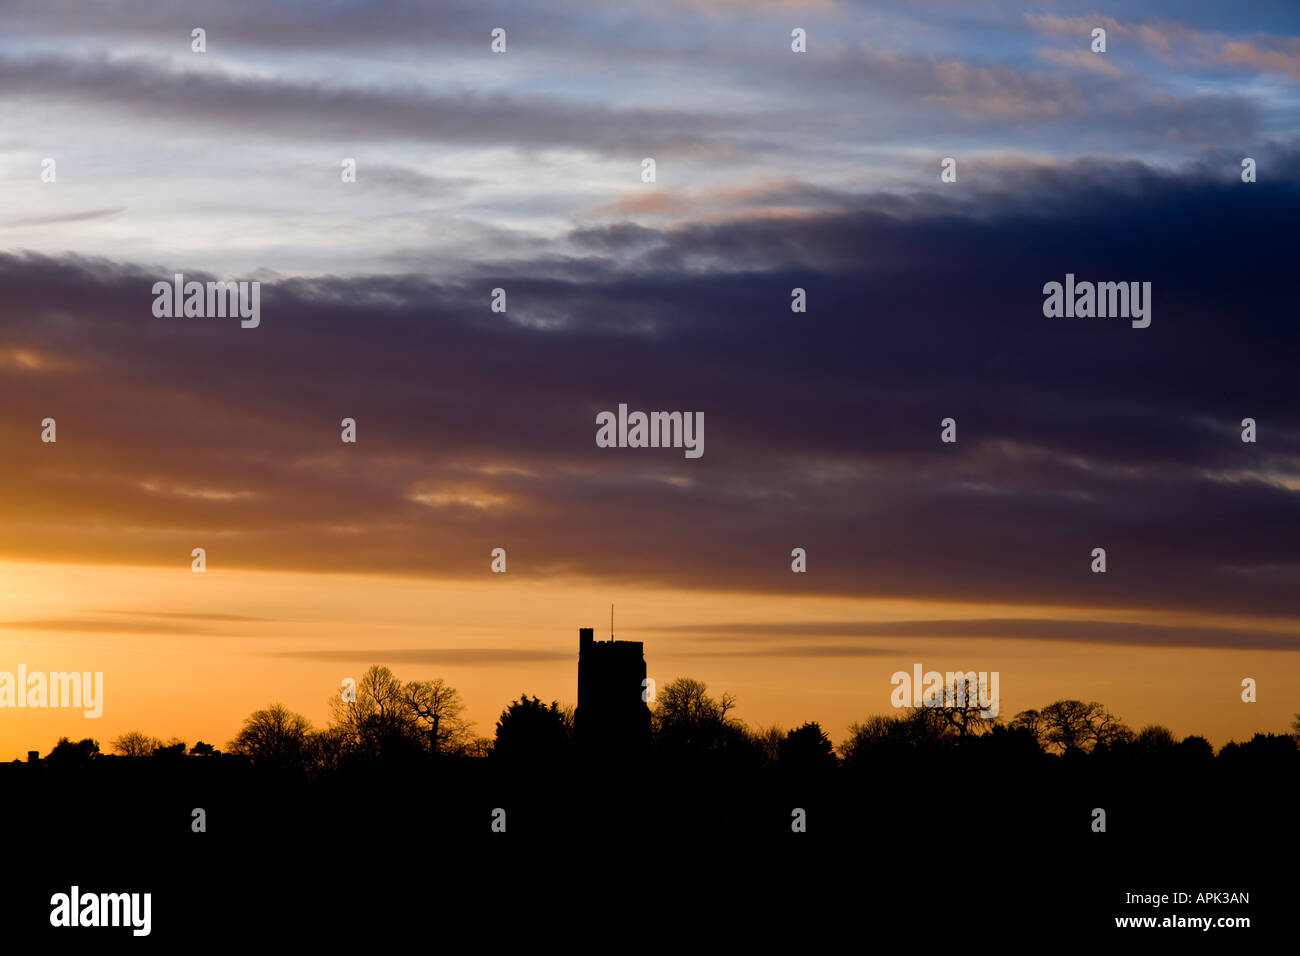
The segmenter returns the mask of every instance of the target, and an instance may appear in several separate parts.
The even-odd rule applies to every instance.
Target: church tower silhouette
[[[638,752],[649,745],[650,711],[643,699],[647,671],[642,642],[613,640],[612,627],[610,641],[595,641],[593,628],[579,628],[578,702],[574,718],[575,739],[582,749],[607,755]]]

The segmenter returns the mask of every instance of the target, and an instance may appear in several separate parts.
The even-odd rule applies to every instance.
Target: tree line
[[[852,771],[885,760],[982,750],[1025,759],[1233,760],[1247,755],[1289,759],[1300,753],[1300,714],[1296,715],[1289,734],[1257,734],[1247,743],[1229,742],[1216,753],[1206,738],[1194,735],[1179,739],[1168,728],[1153,724],[1134,730],[1096,701],[1062,700],[1017,714],[1008,721],[981,716],[973,694],[956,706],[913,707],[852,724],[844,741],[837,748],[815,720],[788,731],[780,726],[752,727],[735,716],[736,698],[728,692],[714,698],[703,682],[683,676],[661,688],[651,709],[648,756],[687,767],[776,771],[801,777]],[[238,758],[262,769],[318,774],[378,759],[393,763],[439,760],[489,760],[500,764],[549,765],[577,756],[573,708],[523,695],[503,708],[491,737],[476,736],[460,694],[443,680],[401,681],[387,666],[371,666],[347,696],[340,690],[330,701],[330,722],[322,729],[278,702],[251,713],[223,751],[201,740],[190,747],[177,737],[165,740],[134,730],[110,740],[111,754],[135,759]],[[101,757],[100,744],[89,737],[75,742],[63,736],[45,758],[50,766],[76,766]]]

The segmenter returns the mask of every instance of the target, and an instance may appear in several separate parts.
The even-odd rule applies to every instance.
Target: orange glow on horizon
[[[738,696],[738,715],[752,726],[795,726],[814,719],[838,742],[851,722],[890,711],[890,674],[919,662],[928,668],[1000,670],[1003,717],[1065,697],[1100,700],[1133,727],[1161,722],[1180,736],[1199,733],[1218,745],[1265,730],[1285,731],[1294,703],[1264,688],[1300,681],[1300,655],[1291,652],[1145,647],[1015,638],[848,637],[726,633],[723,624],[1009,618],[1071,619],[1070,609],[620,588],[607,592],[593,581],[537,582],[497,574],[478,582],[306,573],[161,569],[0,562],[0,671],[103,671],[105,712],[96,720],[69,709],[0,709],[0,760],[23,759],[30,748],[45,754],[60,736],[96,738],[106,751],[111,739],[128,730],[225,746],[249,712],[277,700],[324,726],[328,700],[344,677],[357,676],[371,663],[388,664],[402,679],[444,678],[461,692],[478,735],[491,737],[499,711],[520,693],[575,703],[578,626],[593,626],[603,634],[610,601],[617,605],[617,637],[643,641],[650,674],[660,684],[689,675]],[[1145,612],[1085,611],[1089,619],[1192,625],[1269,626]],[[1261,685],[1260,703],[1229,707],[1242,676],[1254,676]],[[1226,706],[1204,706],[1219,697]]]

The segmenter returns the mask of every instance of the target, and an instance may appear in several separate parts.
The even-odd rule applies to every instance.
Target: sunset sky
[[[108,740],[129,729],[226,745],[247,713],[278,699],[321,725],[340,680],[381,662],[409,680],[442,676],[461,691],[480,735],[519,693],[576,703],[577,627],[588,626],[645,643],[649,673],[661,684],[687,674],[736,695],[750,725],[818,720],[837,742],[851,721],[890,711],[890,673],[912,669],[999,671],[1003,717],[1065,696],[1101,701],[1135,728],[1154,721],[1222,743],[1287,726],[1300,707],[1300,340],[1296,325],[1295,224],[1300,218],[1300,6],[1146,2],[1110,12],[1069,4],[668,1],[637,3],[191,2],[2,0],[0,47],[0,669],[104,671],[105,713],[0,709],[0,760],[48,750],[60,735]],[[153,283],[185,277],[261,280],[261,323],[153,316]],[[704,412],[705,452],[596,447],[595,414],[618,408]],[[1152,282],[1152,322],[1044,316],[1042,286],[1065,278]],[[957,419],[958,443],[940,443],[940,419]],[[488,51],[492,28],[507,29],[507,53]],[[790,52],[792,28],[807,29],[808,53]],[[958,182],[940,183],[942,158],[957,159]],[[1242,678],[1258,680],[1258,703],[1240,701]],[[791,573],[793,547],[807,549],[808,573]],[[357,444],[340,442],[342,418],[357,420]],[[495,547],[507,549],[507,574],[489,572]],[[793,287],[807,289],[808,312],[791,313]],[[192,28],[207,30],[207,53],[190,52]],[[1242,418],[1258,421],[1258,442],[1241,442]],[[1107,573],[1090,572],[1094,547],[1107,549]],[[1242,158],[1257,160],[1258,182],[1241,182]],[[191,573],[194,547],[207,549],[207,573]],[[1096,26],[1107,30],[1107,53],[1088,49]],[[656,159],[657,182],[641,182],[642,158]],[[496,287],[507,289],[508,312],[488,308]],[[40,441],[44,418],[57,420],[57,443]],[[340,181],[343,159],[357,160],[357,182]]]

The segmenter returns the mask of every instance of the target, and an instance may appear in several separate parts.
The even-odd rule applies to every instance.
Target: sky
[[[381,662],[408,680],[442,676],[460,690],[481,735],[520,692],[576,703],[576,628],[587,625],[641,642],[658,683],[689,674],[739,698],[738,715],[754,726],[817,720],[839,741],[852,721],[887,712],[894,670],[999,670],[1003,716],[1066,696],[1102,701],[1134,727],[1157,722],[1216,743],[1286,726],[1300,707],[1300,439],[1294,282],[1300,9],[1284,4],[1141,3],[1108,10],[1074,4],[682,2],[611,4],[176,2],[21,0],[0,7],[0,670],[103,670],[105,714],[0,709],[0,760],[48,749],[59,735],[109,739],[126,730],[225,744],[247,713],[276,699],[322,724],[339,681]],[[1043,285],[1071,273],[1081,280],[1151,282],[1151,323],[1044,316]],[[185,278],[261,281],[261,322],[154,316],[154,282]],[[704,413],[704,451],[597,447],[595,416],[618,407]],[[357,421],[356,444],[339,441],[343,417]],[[939,441],[943,418],[956,419],[957,443]],[[1240,701],[1244,677],[1258,681],[1257,703]],[[791,573],[794,547],[807,550],[807,573]],[[1257,420],[1258,441],[1240,441],[1244,417]],[[806,290],[807,312],[791,312],[791,289]],[[791,52],[792,29],[806,30],[807,53]],[[206,549],[207,572],[190,571],[194,547]],[[508,553],[506,574],[489,570],[496,547]],[[1107,573],[1091,572],[1095,547],[1107,550]],[[956,159],[956,182],[940,181],[942,159]],[[1091,52],[1093,28],[1106,29],[1106,53]],[[1258,181],[1242,182],[1242,158],[1255,159]],[[44,418],[57,420],[57,442],[41,441]]]

